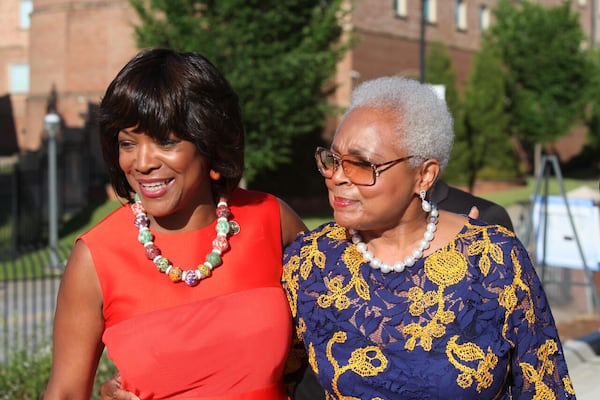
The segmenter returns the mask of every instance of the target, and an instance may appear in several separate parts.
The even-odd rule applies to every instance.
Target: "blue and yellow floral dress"
[[[298,334],[304,343],[309,361],[329,399],[575,399],[558,335],[545,294],[525,249],[513,233],[500,226],[491,226],[470,218],[454,240],[401,273],[384,274],[370,267],[351,241],[347,230],[333,223],[323,225],[312,231],[301,234],[285,252],[283,280]]]

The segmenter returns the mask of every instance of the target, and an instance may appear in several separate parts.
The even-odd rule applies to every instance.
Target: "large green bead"
[[[148,230],[141,230],[138,235],[138,241],[143,244],[152,241],[153,237],[152,233]]]
[[[228,234],[230,229],[229,222],[225,221],[219,221],[216,226],[216,231],[221,234]]]
[[[206,261],[212,265],[214,267],[215,267],[221,264],[222,261],[220,255],[214,252],[212,252],[206,255]]]

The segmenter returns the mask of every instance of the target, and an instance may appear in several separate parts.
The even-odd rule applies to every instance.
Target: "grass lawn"
[[[479,196],[506,207],[519,203],[525,203],[530,202],[536,188],[536,179],[532,177],[527,179],[527,185],[512,189],[483,194]],[[568,192],[581,186],[587,186],[598,191],[598,180],[584,180],[568,178],[563,179],[564,190]],[[548,181],[548,195],[557,195],[561,193],[561,188],[556,178],[550,178]],[[544,186],[545,182],[541,180],[538,190],[538,194],[543,195],[545,190]]]
[[[91,211],[84,221],[80,221],[73,224],[75,226],[71,229],[68,229],[68,234],[62,235],[59,241],[60,245],[72,245],[77,237],[82,233],[86,231],[95,225],[111,212],[121,205],[120,201],[112,200],[107,200]],[[74,219],[78,219],[77,215]]]

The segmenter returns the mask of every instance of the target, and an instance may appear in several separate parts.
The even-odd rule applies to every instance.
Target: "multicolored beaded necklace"
[[[228,238],[230,234],[236,234],[239,230],[239,225],[234,221],[230,221],[231,213],[227,203],[226,198],[221,198],[217,205],[216,211],[217,219],[216,230],[217,234],[212,243],[213,248],[211,252],[207,254],[204,262],[198,265],[196,269],[185,270],[179,267],[173,266],[169,260],[161,255],[161,251],[153,242],[154,236],[149,228],[150,221],[137,193],[134,198],[135,202],[130,205],[132,211],[135,217],[134,223],[138,230],[138,240],[144,247],[147,258],[153,262],[159,271],[166,274],[173,283],[183,281],[190,287],[196,286],[201,280],[210,276],[213,268],[222,264],[222,256],[229,248]]]

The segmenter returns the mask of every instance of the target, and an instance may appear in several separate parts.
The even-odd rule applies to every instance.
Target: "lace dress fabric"
[[[383,274],[365,262],[345,229],[331,222],[301,235],[285,252],[283,279],[297,331],[305,345],[310,363],[329,399],[575,399],[559,339],[543,289],[525,249],[513,233],[500,226],[489,226],[480,221],[469,219],[458,236],[448,244],[401,273]]]

